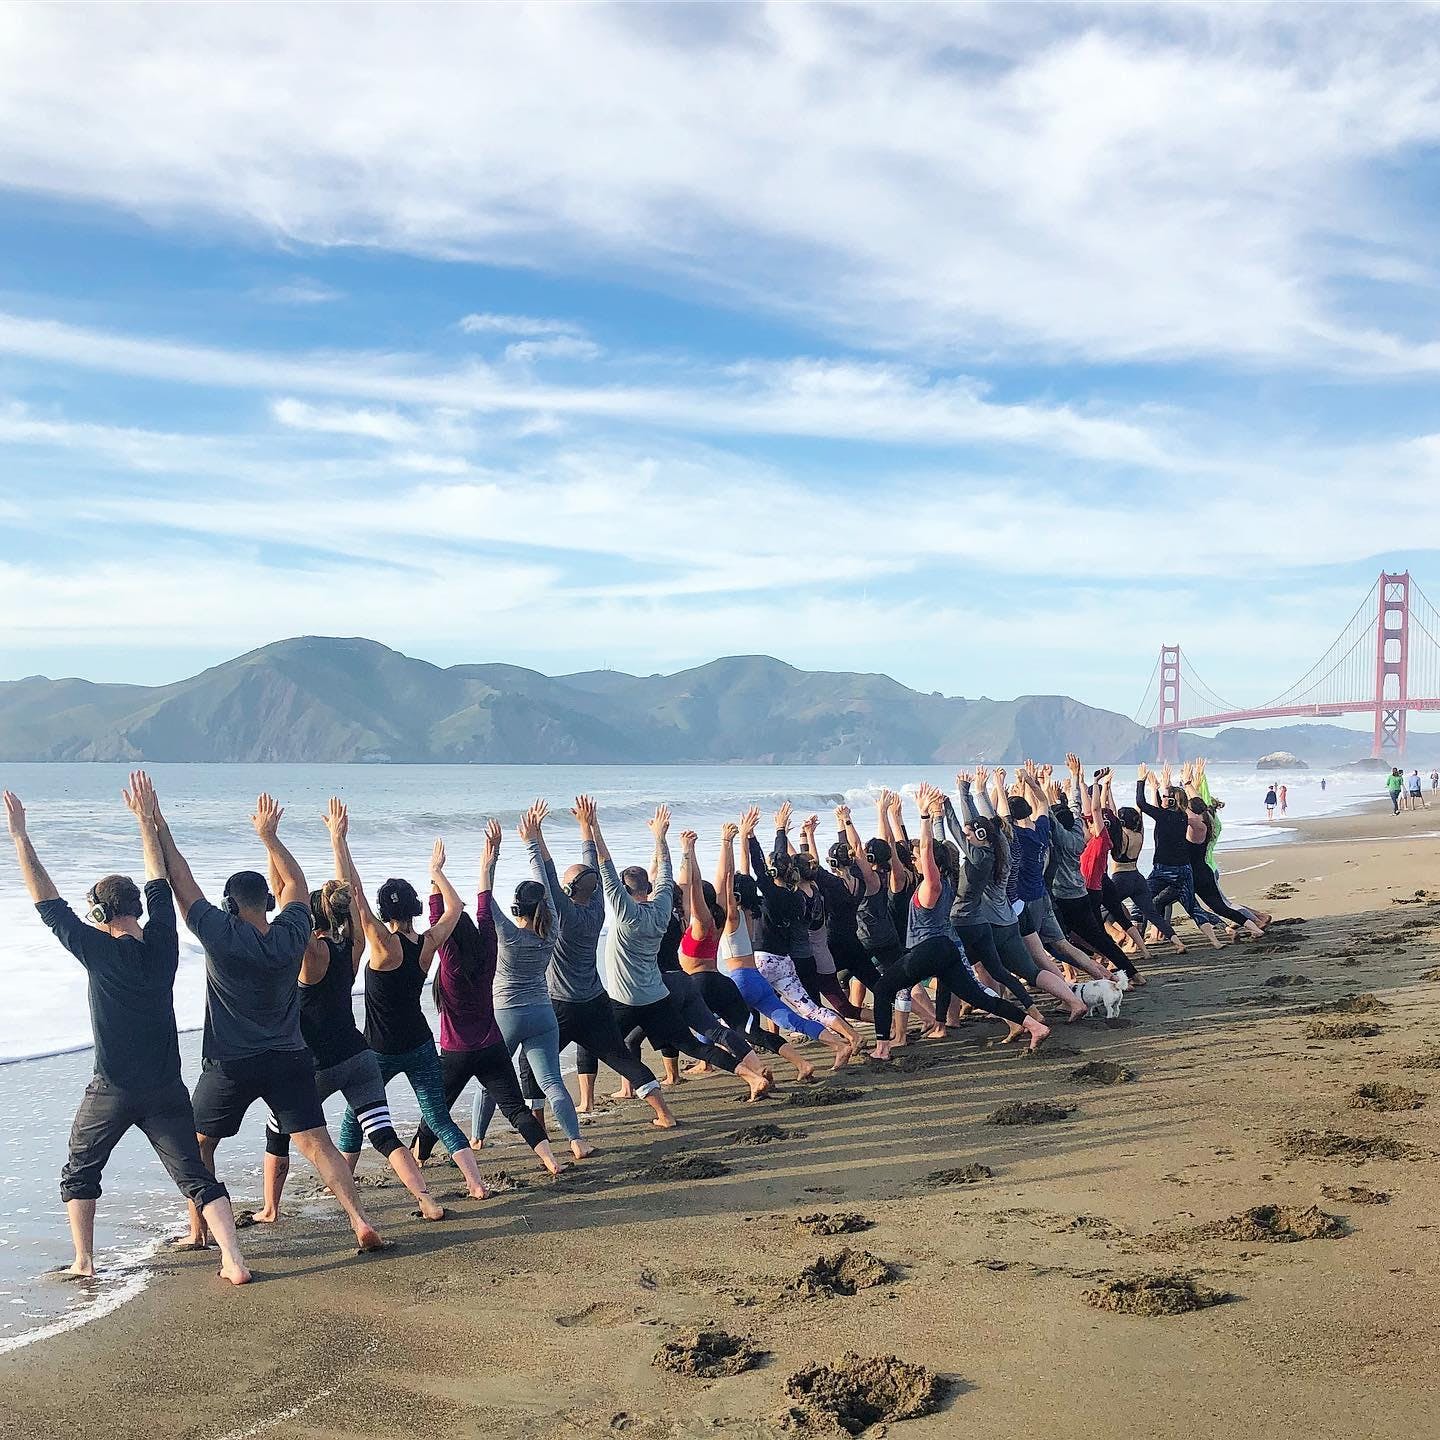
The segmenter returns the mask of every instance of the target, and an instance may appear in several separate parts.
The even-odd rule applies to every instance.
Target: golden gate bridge
[[[1402,758],[1405,752],[1407,715],[1419,711],[1440,711],[1440,616],[1407,573],[1383,573],[1332,645],[1309,670],[1283,692],[1260,706],[1239,707],[1221,698],[1195,671],[1178,645],[1163,645],[1145,696],[1134,718],[1155,731],[1158,758],[1162,761],[1178,757],[1179,732],[1263,718],[1321,719],[1374,712],[1372,756]]]

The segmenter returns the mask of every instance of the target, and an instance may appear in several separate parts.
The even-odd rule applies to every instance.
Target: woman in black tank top
[[[317,1088],[322,1101],[337,1092],[343,1094],[371,1145],[382,1155],[415,1199],[420,1217],[433,1221],[445,1218],[445,1209],[430,1195],[415,1157],[404,1147],[393,1127],[378,1060],[354,1022],[352,990],[363,949],[350,921],[352,894],[348,881],[332,880],[310,896],[314,932],[301,963],[299,982],[300,1028],[315,1065]],[[277,1221],[289,1164],[289,1136],[281,1132],[272,1114],[267,1126],[263,1184],[264,1202],[253,1218],[262,1224]],[[352,1169],[359,1156],[349,1156]]]
[[[365,1038],[376,1053],[384,1082],[403,1073],[412,1085],[422,1118],[462,1172],[471,1198],[487,1199],[489,1192],[479,1172],[478,1160],[451,1115],[446,1100],[441,1065],[431,1029],[420,1005],[427,974],[441,945],[448,939],[464,910],[459,896],[444,874],[445,852],[443,841],[434,842],[429,877],[445,901],[441,916],[421,937],[413,926],[423,907],[415,889],[405,879],[388,879],[377,894],[378,917],[369,905],[349,851],[347,835],[341,834],[336,843],[337,857],[343,857],[368,949],[365,983],[366,1019]],[[360,1147],[361,1128],[353,1110],[347,1109],[340,1128],[340,1149],[353,1157]]]

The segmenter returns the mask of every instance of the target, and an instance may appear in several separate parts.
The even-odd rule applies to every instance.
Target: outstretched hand
[[[550,812],[548,802],[542,798],[537,798],[531,808],[531,814],[537,829],[542,826]]]
[[[432,849],[429,872],[432,877],[442,876],[446,862],[446,852],[443,840],[437,838]]]
[[[758,806],[752,806],[740,815],[739,824],[739,833],[741,837],[747,839],[753,835],[759,823],[760,813]]]
[[[587,795],[581,795],[576,797],[575,801],[570,813],[582,827],[591,827],[595,824],[597,811],[594,799]]]
[[[780,806],[775,815],[775,827],[778,832],[782,831],[788,833],[790,826],[792,814],[792,804],[787,800]]]
[[[834,814],[838,825],[843,828],[849,824],[851,820],[851,811],[849,806],[843,804],[835,807]]]
[[[348,834],[348,807],[336,796],[331,796],[323,818],[332,839],[344,839]]]
[[[688,852],[693,851],[698,840],[698,834],[691,830],[686,830],[681,833],[680,839],[683,850]]]
[[[502,827],[498,819],[492,818],[487,821],[484,834],[485,849],[493,855],[499,851],[503,837]]]
[[[517,827],[517,832],[521,841],[527,843],[536,838],[538,834],[538,826],[535,816],[535,808],[532,806],[523,813]]]
[[[142,771],[131,772],[129,788],[122,791],[122,798],[128,809],[142,822],[153,823],[157,812],[158,803],[154,787],[147,774]]]
[[[7,789],[3,793],[8,829],[11,837],[18,840],[26,837],[26,814],[19,797]]]
[[[663,839],[667,833],[671,822],[671,813],[669,807],[662,803],[657,808],[653,817],[647,822],[647,826],[657,841]]]
[[[276,836],[284,810],[268,793],[262,793],[257,799],[255,812],[251,817],[251,822],[256,832],[263,841],[273,840]]]
[[[733,822],[726,822],[722,825],[721,840],[722,846],[729,846],[733,844],[739,833],[739,827]]]

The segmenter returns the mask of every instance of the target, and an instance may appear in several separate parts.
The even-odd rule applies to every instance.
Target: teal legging
[[[446,1101],[440,1060],[433,1041],[428,1041],[412,1050],[397,1054],[377,1054],[382,1080],[387,1083],[398,1074],[405,1074],[416,1096],[423,1121],[451,1155],[463,1154],[467,1147],[466,1138],[451,1117]],[[352,1108],[347,1107],[340,1126],[339,1149],[346,1154],[358,1153],[362,1147],[363,1131]]]
[[[551,1110],[567,1139],[573,1142],[581,1139],[578,1116],[562,1075],[559,1051],[559,1026],[553,1006],[547,1003],[495,1008],[494,1014],[507,1048],[512,1055],[521,1050],[549,1103]],[[485,1137],[496,1107],[490,1092],[482,1087],[477,1093],[472,1104],[472,1133],[477,1140]]]

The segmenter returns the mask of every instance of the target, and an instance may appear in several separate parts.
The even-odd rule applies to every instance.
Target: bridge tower
[[[1379,578],[1378,603],[1374,734],[1372,757],[1403,759],[1405,753],[1407,708],[1402,704],[1408,697],[1409,630],[1410,612],[1410,577],[1408,571],[1398,574],[1382,573]]]
[[[1181,652],[1179,645],[1164,645],[1161,651],[1159,678],[1159,706],[1157,732],[1157,762],[1162,764],[1171,759],[1178,759],[1178,734],[1180,726]]]

